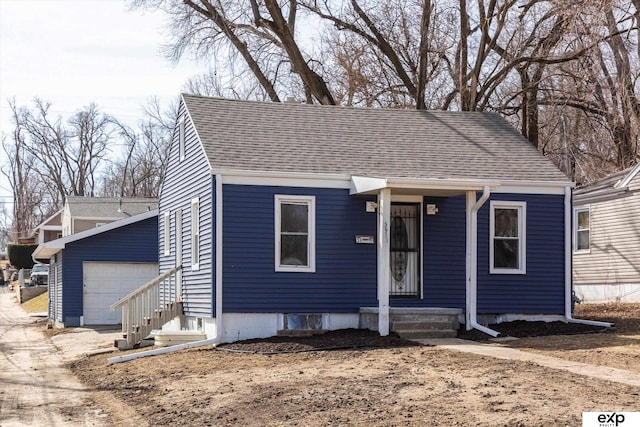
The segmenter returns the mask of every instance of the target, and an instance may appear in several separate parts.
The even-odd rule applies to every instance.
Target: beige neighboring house
[[[573,196],[574,213],[573,226],[573,283],[576,296],[585,302],[621,301],[626,302],[640,302],[640,164],[593,183],[576,189]]]
[[[62,237],[64,237],[107,224],[121,219],[126,218],[157,209],[159,200],[151,198],[130,198],[108,197],[92,197],[68,196],[65,201],[62,216]]]
[[[40,244],[54,240],[62,237],[62,218],[63,210],[61,209],[40,224],[33,230],[32,235],[35,243]]]

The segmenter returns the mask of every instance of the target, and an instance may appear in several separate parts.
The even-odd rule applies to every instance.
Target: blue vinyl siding
[[[365,202],[370,199],[349,196],[349,191],[340,189],[299,188],[259,186],[223,185],[224,230],[223,249],[224,312],[357,312],[361,306],[376,306],[376,245],[355,244],[355,235],[376,235],[376,213],[365,213]],[[316,273],[292,272],[275,272],[274,194],[291,195],[307,195],[316,197]]]
[[[215,183],[212,179],[209,165],[185,106],[181,102],[179,114],[185,117],[185,160],[179,161],[178,125],[175,129],[165,177],[161,190],[159,205],[159,226],[157,234],[157,248],[161,273],[172,269],[176,264],[176,236],[175,211],[182,210],[182,284],[184,314],[191,316],[212,317],[214,304],[214,246],[215,218],[213,207]],[[191,199],[199,197],[200,215],[200,246],[199,267],[196,271],[191,268]],[[170,211],[170,255],[164,255],[164,214]]]
[[[377,306],[376,289],[376,245],[355,245],[355,234],[376,235],[376,215],[364,212],[364,199],[350,196],[346,190],[267,187],[224,185],[224,312],[353,312],[364,306]],[[489,200],[478,213],[478,313],[563,313],[564,306],[564,196],[508,194],[493,194],[490,200],[527,201],[527,275],[489,275]],[[423,207],[430,202],[438,206],[438,214],[423,216],[423,298],[409,299],[390,299],[392,307],[440,307],[465,308],[466,278],[466,228],[465,195],[448,198],[425,197]],[[287,273],[274,271],[274,194],[316,195],[316,273]]]
[[[87,261],[102,262],[158,262],[157,234],[158,222],[157,216],[142,221],[69,243],[62,252],[64,259],[62,271],[62,295],[58,296],[62,300],[61,311],[61,319],[66,326],[78,326],[80,317],[83,313],[83,262]]]
[[[499,201],[526,201],[526,245],[526,275],[512,274],[489,274],[489,200],[478,213],[478,313],[525,313],[560,314],[564,313],[565,276],[564,218],[564,197],[560,195],[533,195],[493,194],[490,200]]]
[[[430,204],[435,204],[438,210],[437,215],[423,215],[423,255],[424,259],[423,288],[424,299],[409,301],[392,301],[392,306],[412,306],[458,308],[465,308],[466,288],[466,196],[447,198],[425,197],[423,206]]]

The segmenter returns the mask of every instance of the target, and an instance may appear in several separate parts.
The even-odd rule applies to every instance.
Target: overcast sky
[[[57,115],[67,115],[94,101],[102,111],[134,125],[140,117],[140,108],[150,96],[156,96],[165,103],[178,96],[186,80],[204,69],[207,65],[184,60],[178,65],[173,65],[160,54],[160,45],[167,41],[163,31],[165,17],[161,13],[154,14],[137,10],[130,11],[125,0],[0,0],[0,133],[11,133],[10,110],[6,99],[15,97],[18,105],[28,105],[35,96],[53,103],[51,111]],[[12,193],[5,179],[0,179],[0,202],[8,202]],[[0,149],[0,168],[7,164],[6,155]]]

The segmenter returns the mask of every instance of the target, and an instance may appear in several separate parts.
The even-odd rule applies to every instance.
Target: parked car
[[[31,270],[30,279],[30,286],[48,285],[48,266],[44,264],[35,264]]]

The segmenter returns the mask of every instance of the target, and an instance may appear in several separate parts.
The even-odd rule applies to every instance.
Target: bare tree
[[[174,60],[190,49],[200,56],[213,55],[216,71],[191,82],[190,90],[209,95],[280,101],[279,93],[293,94],[309,103],[340,104],[371,107],[436,108],[452,110],[498,111],[514,124],[531,143],[581,181],[592,179],[610,170],[593,171],[588,156],[607,158],[603,164],[619,169],[638,162],[638,124],[640,1],[557,0],[552,1],[480,0],[274,0],[134,0],[137,6],[159,8],[169,12],[173,37],[168,50]],[[589,133],[596,135],[597,147],[566,138]]]
[[[119,138],[126,143],[126,151],[123,158],[112,162],[103,176],[103,186],[102,193],[109,196],[132,197],[158,197],[160,188],[168,161],[171,137],[177,117],[177,103],[173,103],[169,108],[163,110],[157,98],[151,98],[144,109],[144,119],[140,121],[137,132],[125,125],[119,124]]]
[[[66,195],[90,196],[96,192],[96,178],[109,151],[109,143],[117,129],[114,119],[107,115],[100,113],[96,105],[92,104],[73,114],[65,126],[60,118],[53,119],[49,113],[52,104],[35,98],[33,109],[11,104],[17,127],[24,133],[24,149],[37,163],[36,172],[40,174],[42,183],[56,189],[57,193],[53,201],[55,205],[60,205]]]
[[[46,197],[39,182],[39,178],[36,172],[35,160],[26,148],[26,137],[25,132],[15,114],[15,108],[13,118],[15,126],[11,137],[3,135],[2,146],[8,161],[8,165],[2,168],[2,172],[7,178],[12,189],[13,201],[13,223],[10,232],[13,241],[21,237],[27,237],[40,220],[49,212],[44,202]],[[15,105],[15,101],[11,101],[11,105]]]

